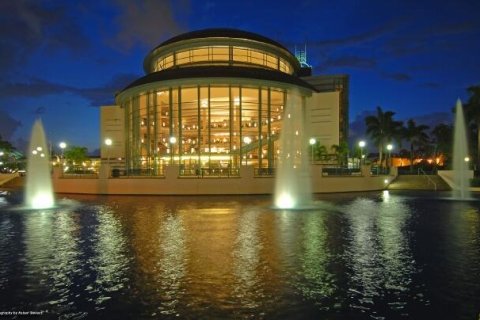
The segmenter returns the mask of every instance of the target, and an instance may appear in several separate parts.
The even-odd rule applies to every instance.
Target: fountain
[[[42,209],[54,207],[54,199],[51,176],[49,162],[49,156],[44,129],[41,120],[36,120],[32,129],[30,143],[28,151],[27,174],[25,193],[25,198],[24,202],[27,208],[36,209]]]
[[[456,199],[470,199],[469,184],[469,174],[467,157],[468,155],[468,150],[464,115],[461,101],[458,98],[456,106],[456,115],[454,127],[454,135],[453,158],[453,183],[454,181],[453,196]]]
[[[304,122],[304,115],[301,98],[299,94],[294,93],[288,96],[283,118],[282,131],[280,135],[280,153],[276,173],[274,204],[276,208],[283,209],[300,209],[307,208],[312,206],[312,197],[311,184],[310,165],[308,159],[307,148],[308,138],[305,129]]]

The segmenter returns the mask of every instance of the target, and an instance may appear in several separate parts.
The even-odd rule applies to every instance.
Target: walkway
[[[388,189],[393,190],[432,190],[441,191],[452,190],[449,186],[442,178],[437,175],[399,175],[388,187]]]

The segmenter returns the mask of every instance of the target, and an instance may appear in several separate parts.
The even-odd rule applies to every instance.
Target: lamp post
[[[316,139],[312,137],[312,138],[309,139],[309,143],[311,146],[311,161],[313,164],[314,160],[314,146],[316,142]]]
[[[359,145],[361,153],[361,157],[359,158],[361,158],[360,162],[364,164],[364,161],[362,161],[364,158],[363,152],[363,148],[366,146],[366,142],[362,140],[360,141],[359,141],[358,145]]]
[[[247,136],[243,138],[243,142],[247,145],[249,145],[251,142],[252,141],[250,137]],[[245,155],[245,165],[248,165],[248,158],[247,156],[248,152],[246,152]]]
[[[64,165],[64,150],[67,146],[68,145],[64,142],[60,142],[59,145],[59,146],[61,150],[61,157],[60,157],[62,165]]]
[[[387,146],[388,154],[388,163],[387,167],[390,168],[391,164],[391,152],[393,148],[393,145],[392,144],[388,144]]]
[[[173,165],[174,159],[174,144],[176,143],[177,139],[173,136],[172,135],[169,139],[170,144],[171,164],[172,165]]]
[[[469,167],[470,158],[471,157],[467,156],[464,158],[465,164],[465,166],[468,171]]]
[[[111,146],[113,142],[112,139],[108,138],[106,138],[104,142],[107,147],[106,150],[108,167],[108,175],[110,175],[110,146]]]

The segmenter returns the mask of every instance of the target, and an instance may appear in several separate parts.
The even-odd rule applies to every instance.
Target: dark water
[[[480,202],[444,201],[436,194],[385,194],[380,193],[330,195],[317,197],[322,203],[319,209],[307,211],[280,211],[270,209],[271,198],[266,196],[244,197],[74,197],[79,206],[65,205],[57,209],[38,211],[13,210],[5,198],[0,198],[0,313],[31,312],[41,313],[40,318],[67,319],[347,319],[478,319],[480,311]]]

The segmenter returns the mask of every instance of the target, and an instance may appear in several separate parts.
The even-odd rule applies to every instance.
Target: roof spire
[[[305,50],[297,50],[296,44],[295,47],[295,56],[299,62],[302,68],[304,67],[311,68],[311,64],[310,66],[307,62],[307,47],[305,42],[304,49]]]

